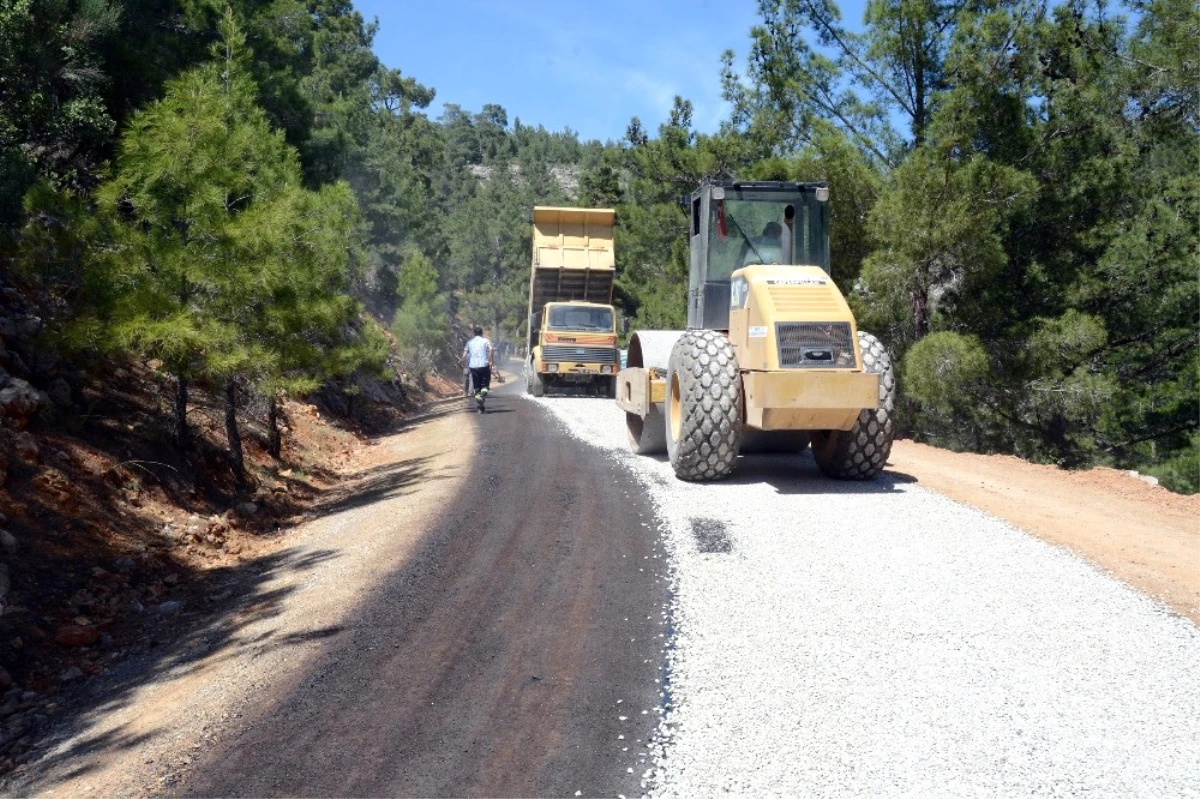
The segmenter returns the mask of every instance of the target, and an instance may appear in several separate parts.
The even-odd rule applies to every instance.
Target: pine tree
[[[222,387],[231,467],[239,486],[246,480],[237,414],[241,393],[255,385],[277,386],[286,378],[328,374],[338,340],[357,313],[357,304],[343,293],[348,286],[358,206],[344,183],[311,192],[303,187],[299,159],[255,102],[256,89],[245,67],[249,54],[235,16],[227,8],[213,61],[169,83],[165,97],[136,115],[122,139],[116,177],[98,190],[99,207],[112,228],[112,245],[96,259],[92,280],[107,287],[103,319],[116,344],[161,360],[176,379],[175,420],[177,445],[187,445],[188,388],[197,380],[212,380]]]

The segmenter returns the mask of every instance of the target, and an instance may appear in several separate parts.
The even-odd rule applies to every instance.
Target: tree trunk
[[[187,421],[188,391],[189,387],[187,376],[181,372],[177,377],[177,381],[174,402],[174,438],[177,449],[181,451],[187,449],[189,436]]]
[[[925,132],[927,112],[926,105],[926,93],[924,59],[918,50],[914,73],[915,97],[912,125],[914,140],[914,148],[920,148],[925,141]]]
[[[280,459],[282,446],[281,437],[281,432],[279,426],[279,419],[280,411],[276,394],[272,393],[269,397],[268,411],[269,451],[273,458]]]
[[[914,282],[911,294],[911,299],[914,327],[914,342],[924,338],[929,332],[928,288],[919,280]]]
[[[491,338],[493,347],[498,347],[502,338],[501,323],[501,317],[498,312],[495,316],[495,322]]]
[[[235,379],[231,377],[226,381],[225,390],[226,399],[225,410],[225,424],[228,442],[231,469],[237,485],[240,489],[246,485],[242,444],[236,418],[237,403],[237,388]]]

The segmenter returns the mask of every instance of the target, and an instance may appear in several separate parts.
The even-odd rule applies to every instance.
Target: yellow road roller
[[[754,182],[706,182],[690,195],[690,260],[686,331],[635,331],[628,346],[627,366],[617,376],[617,403],[626,413],[631,448],[642,455],[665,452],[676,475],[683,480],[718,480],[731,474],[741,451],[801,452],[809,446],[822,473],[839,479],[872,480],[884,469],[893,441],[896,386],[890,355],[874,335],[858,330],[851,310],[829,273],[829,187],[825,183]]]

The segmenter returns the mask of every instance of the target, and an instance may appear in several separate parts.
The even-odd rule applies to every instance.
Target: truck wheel
[[[628,437],[632,451],[641,455],[649,455],[660,454],[666,451],[666,428],[663,416],[652,407],[648,415],[644,418],[633,413],[626,412]]]
[[[677,477],[687,480],[712,480],[724,478],[732,472],[739,449],[742,431],[741,419],[742,385],[735,354],[729,341],[724,335],[710,330],[687,331],[674,345],[668,363],[666,409],[666,436],[669,459]]]
[[[879,407],[875,409],[864,409],[850,431],[822,431],[811,434],[813,454],[819,468],[827,476],[840,479],[861,480],[873,479],[883,470],[890,452],[894,435],[894,412],[896,396],[896,383],[890,357],[883,345],[871,334],[859,331],[858,336],[865,372],[879,374]]]
[[[540,373],[532,369],[529,373],[528,383],[527,387],[530,394],[535,397],[543,397],[545,392],[545,385]]]

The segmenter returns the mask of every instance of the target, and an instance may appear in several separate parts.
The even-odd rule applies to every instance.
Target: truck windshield
[[[794,198],[782,201],[726,199],[720,206],[714,202],[712,223],[709,228],[709,259],[707,280],[712,281],[728,280],[733,271],[748,265],[782,263],[783,256],[782,235],[787,228],[783,225],[786,206],[796,204]],[[793,242],[792,252],[798,255],[804,252],[803,240]],[[802,226],[796,223],[793,227],[795,239],[802,239]],[[791,263],[800,263],[794,256]]]
[[[609,332],[613,331],[613,314],[611,309],[605,308],[566,306],[551,306],[548,315],[548,329],[555,330],[588,330]]]

